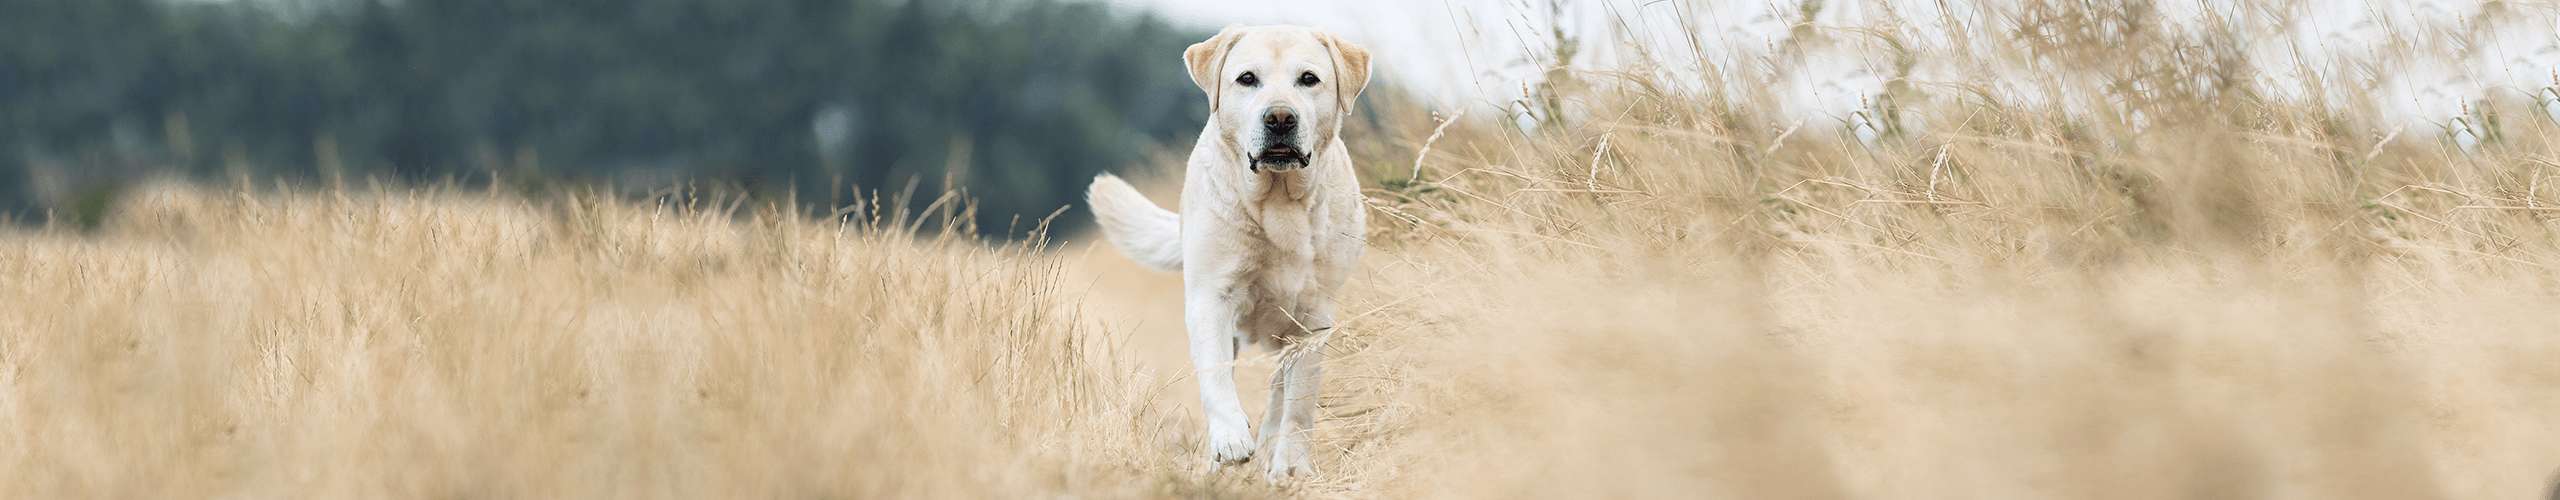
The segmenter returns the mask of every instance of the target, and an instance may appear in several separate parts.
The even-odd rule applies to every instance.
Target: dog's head
[[[1230,26],[1208,40],[1188,47],[1184,56],[1193,80],[1207,93],[1212,103],[1212,117],[1230,151],[1241,151],[1246,166],[1256,172],[1292,170],[1303,167],[1338,141],[1338,128],[1369,81],[1369,52],[1324,32],[1306,28],[1282,26],[1248,27]]]

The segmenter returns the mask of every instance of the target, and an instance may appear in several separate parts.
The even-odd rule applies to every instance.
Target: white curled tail
[[[1147,267],[1165,271],[1178,271],[1181,267],[1182,254],[1179,215],[1154,204],[1129,184],[1113,175],[1105,174],[1097,176],[1088,189],[1087,200],[1106,238],[1133,260]]]

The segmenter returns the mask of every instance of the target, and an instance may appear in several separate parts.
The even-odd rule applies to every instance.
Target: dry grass
[[[759,216],[737,222],[712,211],[683,212],[594,200],[547,207],[477,195],[363,192],[265,196],[178,189],[141,194],[102,235],[14,235],[0,254],[8,306],[1,315],[0,425],[10,436],[0,482],[14,498],[255,497],[908,497],[933,492],[1087,489],[1141,492],[1118,475],[1063,475],[1066,465],[1133,461],[1127,472],[1168,460],[1131,454],[1161,440],[1144,423],[1164,418],[1112,376],[1115,360],[1088,358],[1081,346],[1099,337],[1059,287],[1057,259],[952,239],[918,239],[901,229],[842,227],[788,217]]]
[[[239,497],[663,497],[1158,496],[1936,498],[2535,498],[2560,466],[2560,232],[2559,129],[2511,98],[2482,101],[2507,115],[2495,141],[2468,153],[2432,137],[2402,136],[2364,109],[2179,84],[2246,69],[2210,60],[2211,41],[2154,32],[2017,44],[2067,57],[1981,55],[1976,61],[2121,61],[2047,84],[2104,101],[2115,68],[2168,82],[2172,90],[2093,114],[2001,104],[1995,93],[1906,87],[1897,111],[1934,125],[1864,145],[1830,129],[1789,128],[1742,86],[1683,91],[1640,73],[1583,75],[1589,86],[1557,101],[1571,117],[1530,133],[1485,118],[1442,127],[1407,109],[1367,137],[1374,248],[1344,305],[1355,315],[1333,342],[1315,482],[1272,487],[1245,470],[1199,468],[1197,411],[1180,353],[1178,282],[1076,241],[1063,252],[922,235],[894,221],[847,225],[767,213],[742,216],[585,198],[543,203],[456,192],[147,190],[92,234],[24,230],[0,239],[0,497],[22,498]],[[2043,6],[2046,18],[2141,16]]]

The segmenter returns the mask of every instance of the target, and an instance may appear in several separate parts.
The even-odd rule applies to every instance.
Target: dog
[[[1211,101],[1211,113],[1188,159],[1179,215],[1154,204],[1117,176],[1099,175],[1088,188],[1087,200],[1105,237],[1127,256],[1147,267],[1183,274],[1185,327],[1206,423],[1206,453],[1214,464],[1239,465],[1259,455],[1271,480],[1312,476],[1310,436],[1318,405],[1323,343],[1339,319],[1333,299],[1365,250],[1366,205],[1339,130],[1369,81],[1370,58],[1367,50],[1319,30],[1289,26],[1229,27],[1183,53],[1190,75]],[[1232,367],[1244,343],[1283,351],[1280,369],[1272,376],[1271,397],[1259,436],[1251,434],[1236,389]]]

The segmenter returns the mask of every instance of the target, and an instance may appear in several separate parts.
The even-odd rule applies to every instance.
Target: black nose
[[[1298,120],[1293,110],[1287,107],[1274,107],[1267,111],[1263,117],[1263,122],[1268,132],[1275,133],[1287,133],[1294,132],[1298,124]]]

